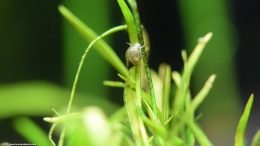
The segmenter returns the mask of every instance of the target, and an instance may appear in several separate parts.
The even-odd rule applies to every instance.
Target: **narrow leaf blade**
[[[254,96],[252,93],[247,103],[243,113],[239,121],[236,132],[235,139],[235,146],[244,146],[245,144],[244,140],[245,132],[248,121],[250,114],[251,109],[252,107]]]

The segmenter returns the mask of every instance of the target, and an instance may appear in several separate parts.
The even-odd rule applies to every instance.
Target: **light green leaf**
[[[138,41],[137,33],[137,29],[135,24],[134,19],[130,10],[126,4],[124,0],[117,0],[118,3],[120,7],[126,22],[128,28],[128,32],[131,45],[132,44],[137,43]]]
[[[260,146],[260,130],[258,130],[253,139],[251,146]]]
[[[113,66],[119,72],[123,75],[126,76],[128,73],[127,69],[124,64],[116,54],[113,50],[104,40],[99,40],[94,46],[94,48],[96,48],[99,54]],[[61,13],[72,26],[83,36],[85,40],[89,42],[90,41],[94,40],[94,39],[99,36],[90,28],[79,19],[71,12],[65,7],[63,5],[59,5],[59,10]]]
[[[254,98],[254,96],[252,93],[251,96],[250,96],[243,113],[239,121],[236,132],[235,137],[235,146],[244,146],[245,144],[245,140],[244,142],[245,137],[245,133],[248,121]]]
[[[27,118],[19,118],[14,121],[14,126],[17,132],[23,136],[26,140],[32,144],[35,144],[41,146],[51,146],[51,142],[50,142],[46,133],[38,126],[32,121]]]

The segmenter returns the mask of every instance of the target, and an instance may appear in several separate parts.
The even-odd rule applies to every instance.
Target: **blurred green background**
[[[199,89],[208,76],[213,73],[217,73],[217,81],[212,91],[200,111],[204,114],[201,122],[215,145],[232,145],[235,130],[242,108],[251,92],[255,93],[256,97],[252,115],[249,125],[248,138],[252,136],[259,127],[260,119],[256,115],[260,112],[259,108],[260,102],[257,98],[260,88],[260,66],[258,62],[260,43],[260,12],[259,8],[260,4],[257,0],[247,2],[240,0],[235,1],[215,0],[210,1],[204,0],[193,1],[181,0],[177,1],[171,0],[139,0],[139,7],[142,20],[149,34],[152,48],[150,64],[153,69],[157,70],[159,63],[164,62],[169,63],[174,70],[181,70],[182,64],[180,50],[184,49],[191,50],[199,37],[210,31],[214,33],[213,38],[203,55],[193,77],[193,95]],[[24,140],[12,129],[12,121],[18,116],[24,115],[30,116],[46,130],[49,125],[41,121],[41,117],[52,114],[50,106],[62,111],[67,102],[78,63],[87,44],[61,17],[57,9],[59,4],[64,4],[81,19],[100,34],[111,27],[123,23],[121,15],[116,1],[100,0],[76,0],[72,1],[50,0],[41,1],[27,0],[22,1],[8,0],[0,0],[0,116],[0,142],[7,141],[19,142]],[[95,51],[91,51],[87,62],[84,67],[80,77],[77,97],[75,101],[76,108],[88,105],[98,105],[102,107],[110,114],[118,105],[122,104],[121,91],[107,88],[102,85],[103,79],[116,79],[115,72]],[[117,49],[116,51],[123,60],[124,52],[127,47],[127,38],[124,33],[120,33],[107,39]]]

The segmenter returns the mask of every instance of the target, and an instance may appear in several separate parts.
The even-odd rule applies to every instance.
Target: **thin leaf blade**
[[[235,146],[244,146],[245,144],[244,140],[245,132],[248,121],[254,98],[254,96],[252,93],[251,96],[250,96],[243,113],[239,121],[236,132],[235,137]]]

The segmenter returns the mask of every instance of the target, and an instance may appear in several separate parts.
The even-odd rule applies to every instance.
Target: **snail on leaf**
[[[141,46],[140,43],[136,42],[137,43],[130,44],[130,46],[127,50],[125,54],[126,62],[127,63],[127,67],[129,67],[130,64],[134,66],[140,63],[141,59],[141,49],[145,46]]]

